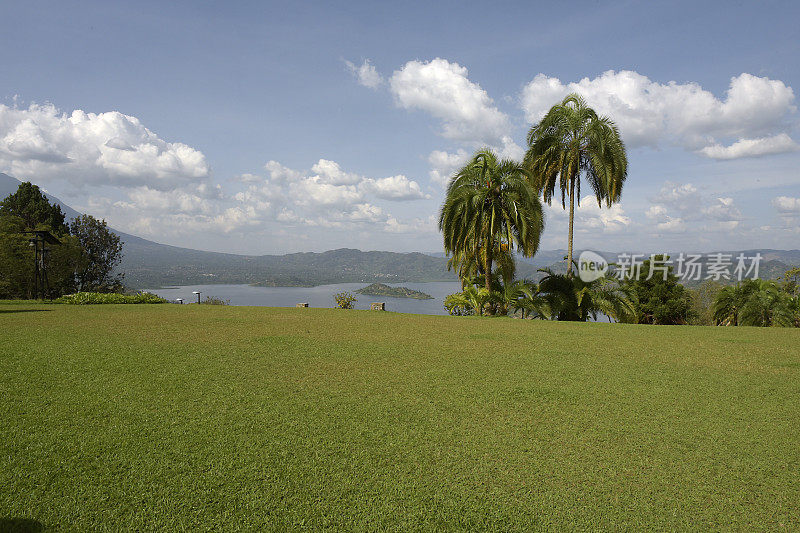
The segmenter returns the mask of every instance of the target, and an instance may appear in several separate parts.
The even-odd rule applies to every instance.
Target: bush
[[[78,305],[97,304],[152,304],[167,303],[167,300],[150,293],[145,292],[129,295],[114,293],[79,292],[74,294],[62,296],[55,301],[61,303]]]
[[[342,292],[334,295],[334,298],[336,303],[336,307],[342,309],[353,309],[353,305],[358,299],[348,292]]]

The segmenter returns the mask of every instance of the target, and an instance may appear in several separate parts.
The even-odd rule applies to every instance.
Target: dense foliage
[[[16,192],[0,202],[0,298],[32,298],[34,294],[34,250],[29,231],[36,230],[50,231],[60,244],[45,244],[46,254],[42,262],[45,268],[49,290],[46,296],[53,297],[81,290],[108,292],[122,290],[121,276],[113,276],[114,267],[119,263],[122,250],[120,239],[107,228],[106,223],[85,215],[76,220],[70,225],[66,224],[60,206],[51,204],[38,187],[27,182],[20,184]]]
[[[206,296],[199,304],[206,305],[217,305],[219,306],[230,305],[230,300],[225,300],[217,297],[211,296]]]
[[[733,286],[728,286],[721,289],[718,294],[714,304],[713,312],[715,323],[719,325],[736,326],[758,326],[762,327],[773,326],[785,327],[800,326],[800,296],[793,296],[796,287],[791,284],[791,274],[787,273],[787,281],[783,286],[777,282],[759,279],[753,280],[746,280]]]
[[[64,214],[59,206],[51,204],[38,187],[29,182],[20,183],[17,191],[0,201],[0,216],[9,216],[21,219],[28,230],[46,229],[60,235],[69,233]]]
[[[21,183],[18,191],[0,202],[0,298],[32,298],[34,293],[34,250],[29,231],[36,230],[50,231],[60,241],[59,245],[46,244],[47,254],[45,261],[50,296],[62,294],[76,289],[75,273],[83,263],[80,244],[74,237],[70,236],[60,207],[51,205],[39,188],[29,183]]]
[[[686,287],[691,299],[691,310],[689,319],[689,323],[693,325],[715,325],[713,311],[714,303],[720,290],[725,286],[718,281],[712,280],[704,280],[695,287]]]
[[[635,294],[625,285],[621,285],[614,280],[606,277],[602,277],[592,281],[585,281],[578,277],[567,274],[558,274],[546,269],[542,270],[548,275],[540,281],[539,289],[549,307],[551,319],[557,320],[580,321],[597,320],[603,315],[620,322],[636,322],[636,305]]]
[[[79,292],[74,294],[64,295],[56,300],[57,303],[80,305],[97,304],[155,304],[166,303],[168,301],[151,293],[143,292],[131,295],[126,294],[112,293]]]
[[[652,258],[656,261],[645,260],[641,266],[640,274],[632,279],[626,279],[623,284],[635,299],[636,322],[643,324],[677,325],[689,323],[692,316],[692,305],[691,296],[685,287],[678,282],[678,277],[674,274],[672,266],[664,264],[668,257],[659,255]]]
[[[97,292],[122,292],[123,274],[114,272],[122,258],[123,247],[120,237],[111,231],[104,220],[100,221],[89,215],[84,214],[74,219],[69,226],[71,234],[78,239],[85,259],[76,274],[77,283],[82,291]]]

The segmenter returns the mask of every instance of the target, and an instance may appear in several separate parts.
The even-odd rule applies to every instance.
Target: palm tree
[[[500,160],[490,149],[482,149],[451,179],[439,217],[439,229],[443,232],[445,253],[453,256],[456,264],[461,264],[468,258],[478,258],[483,275],[486,291],[492,293],[492,265],[497,248],[511,254],[514,250],[530,258],[536,252],[544,225],[542,207],[535,189],[531,185],[525,171],[519,163],[506,159]]]
[[[540,291],[538,283],[528,280],[520,280],[514,283],[517,286],[512,289],[513,300],[510,300],[509,306],[515,313],[521,310],[522,318],[530,317],[544,319],[548,319],[553,314],[546,297]]]
[[[465,285],[462,292],[449,295],[444,299],[444,306],[450,314],[463,314],[462,311],[472,311],[479,316],[484,316],[487,306],[494,298],[492,294],[484,288],[476,288],[472,283]]]
[[[773,281],[757,279],[747,281],[751,286],[750,293],[741,309],[740,318],[740,325],[767,327],[771,326],[784,327],[794,327],[795,315],[794,302],[789,294],[780,290],[779,286]]]
[[[590,317],[596,320],[601,313],[620,322],[636,322],[636,305],[635,296],[625,287],[604,277],[588,282],[583,281],[580,277],[575,277],[569,274],[558,274],[547,268],[539,270],[547,275],[539,282],[539,290],[544,296],[551,311],[551,318],[556,320],[579,321],[587,321]]]
[[[753,279],[744,281],[733,286],[724,287],[718,294],[714,304],[714,320],[717,325],[737,325],[766,327],[771,326],[791,327],[795,325],[797,320],[797,302],[774,281]]]
[[[572,275],[574,213],[576,202],[580,203],[581,174],[585,177],[595,194],[600,207],[604,201],[608,207],[620,200],[623,185],[627,176],[627,160],[625,147],[615,123],[606,116],[598,116],[578,94],[570,94],[559,104],[552,107],[539,123],[533,126],[529,132],[527,140],[529,147],[522,164],[529,172],[533,184],[543,195],[544,200],[550,205],[558,187],[561,192],[562,208],[566,208],[565,197],[569,196],[569,224],[567,274]]]
[[[485,284],[483,265],[483,253],[481,249],[474,249],[470,248],[459,253],[453,253],[447,263],[448,269],[455,269],[462,284],[462,289],[468,284],[473,284],[483,279]],[[502,246],[497,242],[492,253],[493,263],[497,265],[496,271],[492,276],[493,287],[499,281],[496,272],[500,272],[500,277],[506,282],[513,280],[516,270],[516,263],[507,246]]]
[[[751,287],[747,284],[737,283],[736,285],[723,287],[717,294],[713,307],[713,317],[716,325],[732,326],[736,326],[740,325],[740,314],[749,294]]]

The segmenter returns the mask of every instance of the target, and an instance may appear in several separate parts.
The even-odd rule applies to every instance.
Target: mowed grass
[[[797,530],[800,526],[800,329],[665,327],[421,316],[363,311],[197,306],[79,306],[0,304],[0,523],[9,529],[12,519],[31,519],[47,528],[123,530],[400,530],[675,529]]]

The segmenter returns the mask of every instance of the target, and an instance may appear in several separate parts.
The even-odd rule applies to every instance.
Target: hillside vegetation
[[[800,426],[796,407],[800,404],[800,329],[671,327],[421,316],[359,311],[201,306],[50,306],[0,303],[0,508],[4,516],[34,519],[49,528],[85,530],[487,529],[498,530],[623,529],[786,529],[800,529]]]

